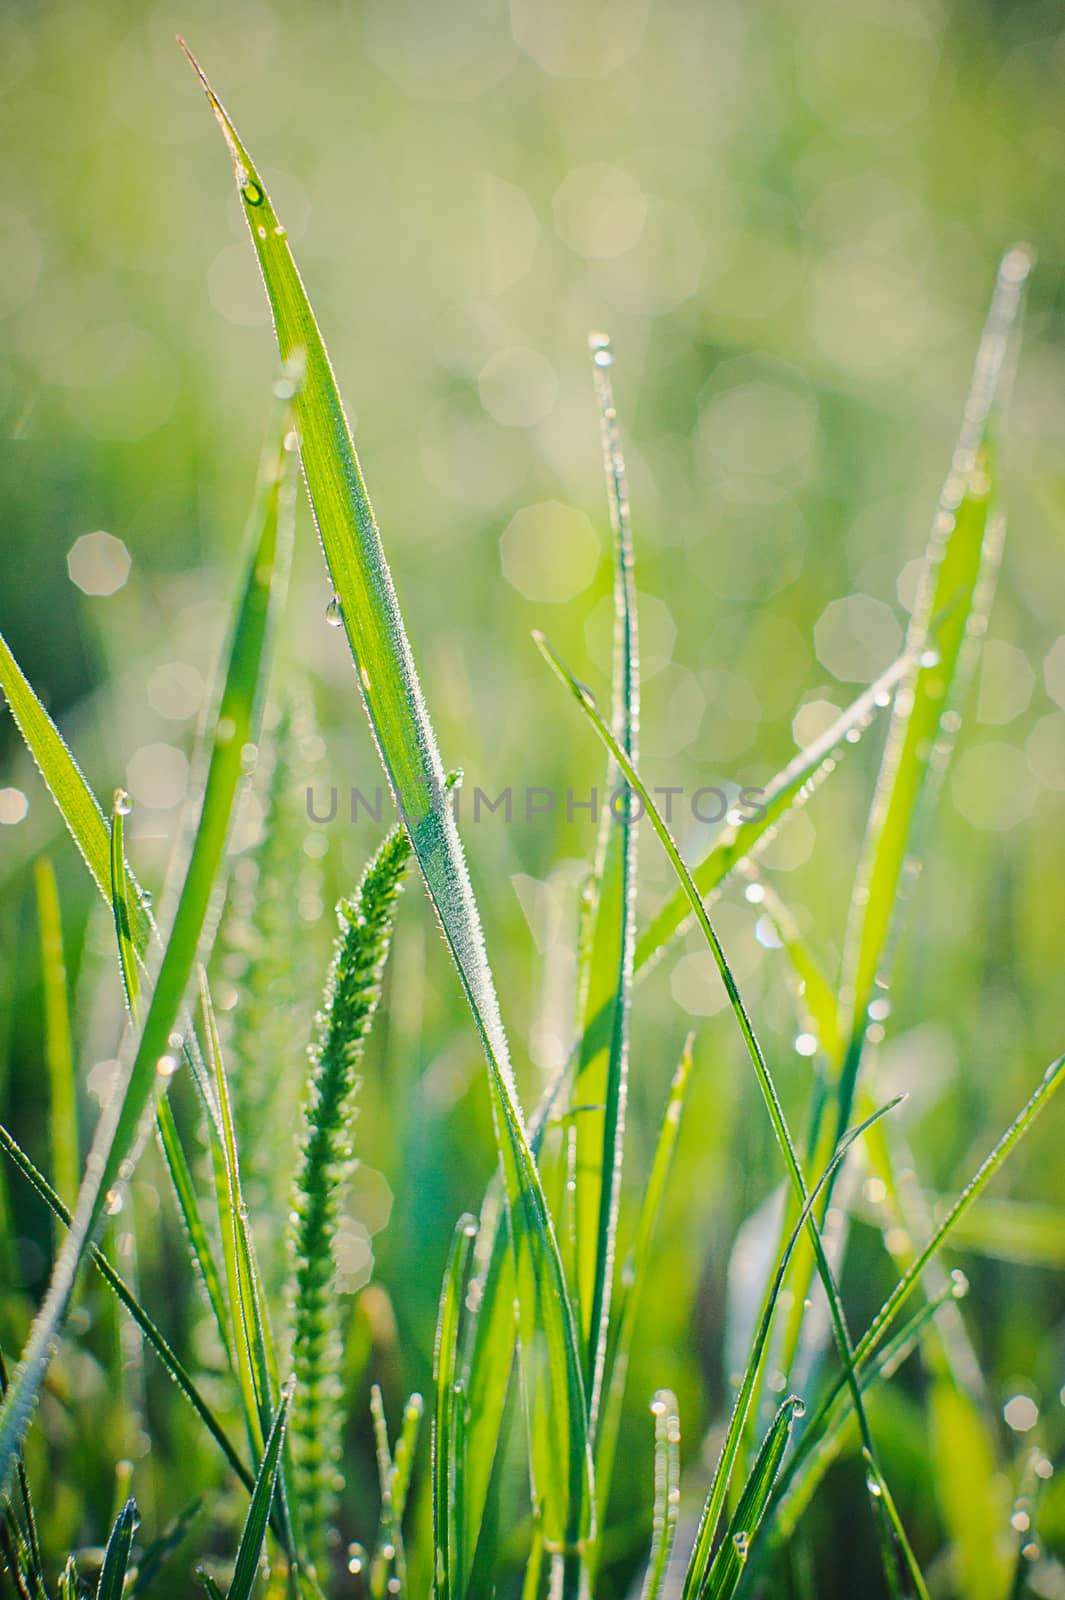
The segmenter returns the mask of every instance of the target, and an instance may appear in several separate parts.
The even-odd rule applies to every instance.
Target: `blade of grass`
[[[614,813],[613,798],[618,772],[609,759],[605,784],[611,800],[602,812],[590,921],[585,936],[589,944],[584,1009],[572,1103],[583,1108],[574,1126],[575,1290],[586,1352],[585,1385],[589,1400],[589,1428],[594,1442],[602,1389],[613,1279],[626,1111],[631,995],[634,964],[638,821],[626,805],[620,820]],[[614,355],[607,337],[593,334],[590,340],[614,545],[614,601],[613,724],[615,735],[633,761],[638,759],[639,692],[639,650],[633,543],[625,468],[610,374]]]
[[[104,1560],[96,1593],[96,1600],[121,1600],[129,1568],[133,1539],[139,1523],[139,1516],[135,1500],[129,1498],[119,1514],[112,1529],[106,1546]]]
[[[472,1246],[476,1233],[476,1220],[466,1214],[458,1220],[449,1253],[440,1301],[434,1348],[435,1415],[432,1436],[433,1518],[435,1559],[435,1600],[452,1600],[458,1593],[464,1566],[462,1542],[464,1510],[463,1506],[458,1412],[466,1402],[457,1374],[461,1307]]]
[[[221,1450],[228,1464],[248,1489],[252,1488],[254,1480],[229,1439],[222,1425],[200,1392],[179,1358],[169,1345],[149,1314],[100,1249],[93,1245],[88,1256],[109,1287],[132,1317],[169,1375],[196,1412]],[[0,1146],[61,1224],[69,1228],[72,1221],[72,1214],[6,1128],[0,1125]]]
[[[185,1507],[144,1551],[137,1562],[135,1572],[126,1590],[125,1600],[133,1600],[150,1587],[170,1555],[180,1546],[204,1508],[204,1497],[198,1497]]]
[[[70,1230],[54,1266],[48,1292],[33,1325],[17,1371],[0,1410],[0,1489],[6,1488],[84,1258],[103,1215],[107,1197],[116,1182],[127,1178],[144,1116],[160,1085],[165,1086],[176,1060],[170,1040],[181,1007],[223,855],[236,794],[244,769],[244,751],[256,734],[273,621],[287,577],[290,526],[282,512],[285,459],[282,451],[270,482],[262,484],[260,511],[252,523],[249,561],[245,569],[231,634],[226,675],[214,725],[200,817],[172,928],[161,958],[142,1032],[127,1064],[121,1088],[100,1116]],[[67,754],[65,766],[46,736],[48,754],[59,761],[53,780],[62,784],[63,802],[81,817],[92,800]],[[100,883],[110,897],[110,844],[96,807],[101,833],[88,826],[95,844],[104,846]]]
[[[929,1593],[893,1498],[876,1464],[864,1449],[863,1459],[876,1493],[883,1497],[889,1518],[917,1600],[930,1600]]]
[[[54,867],[49,857],[41,856],[34,865],[45,1009],[45,1053],[49,1076],[50,1097],[49,1116],[53,1176],[57,1192],[71,1205],[77,1193],[80,1168],[75,1079],[60,908]]]
[[[802,1416],[806,1406],[799,1397],[791,1396],[781,1404],[770,1426],[743,1490],[726,1534],[703,1582],[696,1576],[690,1592],[708,1600],[731,1600],[743,1572],[752,1540],[759,1529],[790,1438],[795,1419]]]
[[[603,719],[591,693],[574,678],[538,632],[533,638],[561,683],[568,689],[614,758],[627,782],[638,796],[685,891],[724,984],[746,1048],[797,1200],[805,1207],[808,1200],[806,1184],[775,1084],[724,952],[690,872],[645,783]],[[812,1210],[805,1219],[827,1298],[839,1355],[850,1387],[865,1446],[872,1452],[872,1440],[854,1371],[852,1350],[843,1308]],[[881,1535],[884,1570],[892,1595],[897,1590],[888,1541],[888,1532],[879,1501],[873,1497],[875,1523]]]
[[[24,1544],[28,1579],[37,1584],[44,1591],[44,1575],[35,1509],[24,1461],[20,1451],[17,1467],[17,1483],[22,1510],[20,1527],[10,1500],[5,1508],[15,1525],[20,1544]],[[7,1366],[1,1349],[0,1351],[0,1396],[6,1394],[8,1383]]]
[[[511,1219],[511,1239],[516,1258],[521,1353],[528,1390],[542,1382],[554,1445],[546,1479],[534,1478],[534,1490],[551,1543],[574,1549],[591,1535],[593,1499],[586,1403],[578,1340],[552,1222],[529,1146],[474,895],[446,788],[445,774],[412,657],[391,576],[328,355],[285,236],[258,171],[208,81],[182,42],[221,128],[234,163],[238,189],[268,296],[283,361],[301,353],[306,376],[293,401],[305,480],[334,593],[333,613],[343,624],[355,664],[358,684],[384,768],[470,1005],[487,1060],[495,1128]]]
[[[676,1397],[670,1390],[659,1390],[651,1406],[655,1428],[654,1505],[652,1542],[647,1571],[641,1591],[641,1600],[657,1600],[662,1591],[676,1534],[680,1507],[680,1429]]]
[[[276,1412],[269,1432],[237,1553],[232,1579],[225,1600],[250,1600],[261,1557],[279,1470],[288,1408],[292,1392],[291,1378],[282,1390]]]

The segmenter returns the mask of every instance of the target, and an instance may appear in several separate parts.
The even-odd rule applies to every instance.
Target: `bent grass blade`
[[[537,1473],[535,1488],[548,1540],[564,1548],[579,1547],[592,1534],[592,1473],[585,1394],[577,1336],[552,1221],[529,1145],[475,899],[446,787],[445,773],[419,682],[392,579],[329,358],[290,249],[263,182],[235,128],[183,41],[233,158],[239,194],[269,300],[282,361],[302,360],[304,378],[292,401],[305,480],[334,594],[332,605],[344,625],[360,690],[382,762],[474,1017],[487,1060],[496,1134],[511,1219],[521,1313],[520,1348],[528,1382],[542,1368],[553,1442],[546,1481]],[[541,1341],[546,1347],[543,1364],[533,1354]]]

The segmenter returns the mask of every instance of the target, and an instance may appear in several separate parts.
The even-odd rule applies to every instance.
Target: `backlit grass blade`
[[[293,1386],[290,1379],[282,1391],[267,1440],[238,1549],[232,1578],[225,1600],[250,1600],[260,1561],[280,1464],[287,1414]]]
[[[684,1600],[693,1600],[699,1593],[700,1575],[707,1572],[719,1520],[729,1489],[733,1467],[741,1444],[752,1400],[762,1369],[777,1305],[792,1255],[813,1213],[818,1197],[853,1145],[865,1132],[900,1102],[895,1100],[881,1108],[851,1132],[840,1145],[828,1166],[807,1198],[797,1221],[779,1256],[762,1308],[708,1495],[696,1535],[684,1591]]]
[[[285,236],[257,169],[201,70],[196,67],[233,159],[240,198],[267,291],[283,362],[299,354],[306,376],[293,400],[305,479],[335,597],[331,612],[343,624],[353,656],[359,687],[388,780],[474,1016],[487,1059],[495,1125],[510,1214],[521,1322],[520,1343],[526,1386],[549,1411],[554,1448],[534,1486],[549,1542],[560,1547],[577,1547],[591,1532],[592,1495],[585,1395],[577,1337],[552,1222],[527,1138],[478,912],[445,783],[445,773],[418,680],[392,580],[329,359]]]
[[[574,698],[617,763],[623,775],[640,800],[687,895],[688,901],[715,961],[739,1027],[797,1201],[805,1208],[809,1199],[806,1184],[775,1084],[724,952],[694,880],[648,788],[606,724],[590,692],[575,679],[538,632],[533,637],[549,665]],[[872,1453],[872,1440],[854,1370],[853,1356],[843,1307],[812,1210],[806,1211],[806,1224],[829,1306],[835,1340],[861,1429],[863,1442]],[[885,1576],[892,1594],[895,1586],[887,1548],[883,1548],[887,1532],[878,1501],[874,1501],[882,1542]]]
[[[604,1368],[613,1277],[626,1110],[631,994],[634,961],[638,823],[621,791],[624,808],[620,818],[613,811],[618,771],[609,761],[605,785],[610,799],[602,814],[590,919],[583,1019],[571,1102],[582,1109],[575,1119],[574,1218],[575,1222],[576,1294],[586,1352],[585,1378],[592,1438],[596,1430]],[[634,762],[638,759],[639,693],[639,650],[633,544],[626,477],[611,380],[612,349],[605,335],[592,335],[591,347],[614,543],[614,599],[613,724],[615,735]]]
[[[48,1068],[50,1093],[49,1118],[53,1178],[57,1192],[71,1205],[77,1193],[80,1168],[75,1077],[65,970],[61,916],[54,868],[49,858],[43,855],[34,863],[38,920],[40,932],[45,1014],[45,1051]]]
[[[654,1504],[652,1542],[647,1571],[641,1593],[641,1600],[657,1600],[662,1591],[677,1529],[680,1505],[680,1428],[676,1397],[670,1390],[659,1390],[651,1406],[655,1427]]]
[[[688,1035],[672,1083],[655,1150],[652,1166],[640,1207],[635,1237],[621,1276],[618,1304],[614,1320],[615,1331],[609,1350],[604,1404],[595,1443],[596,1492],[599,1521],[605,1519],[612,1481],[630,1356],[644,1289],[648,1277],[661,1206],[672,1163],[692,1067],[694,1034]]]
[[[995,411],[1010,374],[1013,338],[1032,261],[1029,251],[1017,247],[1004,256],[976,361],[959,440],[941,498],[925,560],[923,588],[912,617],[906,648],[914,664],[897,697],[871,811],[852,902],[845,981],[853,1034],[860,1036],[864,1015],[883,962],[904,874],[911,873],[914,826],[930,777],[941,774],[959,724],[960,688],[975,652],[966,649],[983,630],[990,607],[1002,531],[992,434]],[[846,1121],[850,1106],[841,1103],[841,1115]]]
[[[182,1363],[146,1310],[100,1249],[93,1245],[88,1257],[109,1287],[133,1319],[167,1372],[199,1417],[221,1450],[228,1464],[250,1491],[254,1481],[218,1419]],[[64,1227],[70,1227],[72,1214],[5,1127],[0,1124],[0,1146]]]
[[[126,1503],[116,1519],[106,1546],[104,1560],[96,1592],[96,1600],[121,1600],[130,1564],[133,1539],[139,1523],[139,1517],[135,1501],[131,1498]]]
[[[752,814],[727,825],[691,874],[701,899],[711,895],[744,858],[766,843],[793,806],[801,804],[836,769],[841,759],[854,745],[882,707],[888,706],[893,692],[910,666],[910,656],[904,653],[846,709],[822,735],[798,752],[757,796],[757,808],[745,806]],[[667,944],[688,925],[693,916],[686,892],[677,888],[638,939],[635,964],[638,972],[658,958]]]
[[[883,1497],[888,1516],[905,1565],[916,1600],[930,1600],[929,1593],[891,1493],[883,1479],[877,1466],[867,1452],[863,1450],[863,1460],[875,1492]]]
[[[694,1583],[689,1592],[709,1600],[731,1600],[742,1575],[752,1541],[760,1526],[789,1441],[795,1419],[803,1414],[805,1407],[800,1398],[791,1396],[781,1404],[764,1439],[727,1530],[703,1584]]]
[[[435,1600],[452,1600],[460,1594],[464,1564],[462,1545],[464,1514],[461,1486],[462,1462],[459,1411],[465,1406],[465,1397],[457,1378],[460,1320],[468,1266],[476,1228],[475,1219],[463,1215],[456,1226],[448,1258],[440,1301],[434,1348],[435,1413],[432,1443],[433,1516],[435,1559]]]
[[[225,678],[215,719],[200,817],[173,923],[156,976],[143,1027],[113,1098],[101,1114],[69,1233],[54,1266],[51,1281],[0,1413],[0,1490],[8,1484],[83,1259],[100,1222],[108,1193],[130,1174],[138,1135],[151,1101],[175,1067],[184,1036],[172,1035],[193,966],[213,889],[222,861],[234,803],[244,768],[246,747],[255,740],[277,601],[286,584],[291,530],[283,491],[288,477],[283,450],[262,490],[230,637]],[[110,841],[101,816],[93,827],[91,796],[61,744],[59,755],[50,739],[51,723],[43,729],[23,696],[22,707],[54,768],[49,787],[57,788],[90,836],[102,890],[110,900]]]

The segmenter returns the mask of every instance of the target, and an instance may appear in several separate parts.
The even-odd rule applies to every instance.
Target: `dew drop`
[[[354,1575],[360,1574],[364,1569],[366,1561],[366,1550],[360,1543],[352,1543],[348,1545],[347,1556],[347,1563],[348,1571]]]
[[[159,1077],[163,1079],[170,1079],[178,1069],[179,1062],[175,1055],[167,1053],[160,1056],[157,1061],[156,1070]]]
[[[867,1489],[871,1496],[878,1499],[882,1496],[882,1488],[875,1478],[870,1475],[866,1480]]]
[[[121,1192],[116,1188],[108,1189],[105,1199],[105,1208],[108,1215],[114,1216],[121,1212],[123,1203]]]
[[[748,1533],[743,1530],[739,1530],[733,1536],[733,1544],[740,1562],[745,1564],[748,1554],[750,1541]]]
[[[262,204],[264,197],[262,189],[250,178],[246,178],[241,185],[242,196],[249,205],[258,206]]]
[[[328,602],[325,614],[328,625],[332,627],[340,627],[343,621],[341,603],[338,596],[334,594]]]
[[[116,788],[113,797],[113,807],[115,812],[122,816],[128,816],[132,810],[132,801],[127,791],[121,788]]]

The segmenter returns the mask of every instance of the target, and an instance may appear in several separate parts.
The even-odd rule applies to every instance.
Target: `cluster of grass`
[[[128,1013],[115,1086],[99,1120],[81,1177],[59,908],[49,866],[38,871],[52,1133],[48,1175],[5,1129],[0,1138],[12,1166],[55,1216],[58,1243],[49,1286],[5,1385],[0,1420],[0,1557],[19,1597],[181,1593],[199,1524],[233,1528],[229,1555],[208,1545],[199,1578],[212,1595],[432,1594],[446,1600],[510,1593],[570,1600],[619,1592],[630,1542],[612,1500],[627,1376],[661,1210],[697,1048],[688,1041],[663,1112],[651,1169],[641,1184],[625,1168],[631,1013],[640,977],[683,930],[695,926],[717,966],[777,1146],[783,1183],[744,1360],[710,1466],[681,1476],[681,1417],[669,1388],[653,1396],[654,1468],[639,1536],[643,1600],[807,1592],[793,1557],[815,1489],[840,1455],[859,1453],[874,1560],[867,1594],[988,1593],[971,1575],[984,1537],[1007,1546],[1001,1592],[1022,1593],[1040,1550],[1031,1533],[1051,1463],[1035,1452],[1017,1489],[1029,1510],[972,1533],[972,1508],[994,1503],[1001,1473],[985,1393],[957,1309],[965,1280],[942,1270],[943,1247],[1062,1082],[1062,1061],[1033,1074],[1033,1091],[949,1208],[925,1218],[904,1142],[899,1099],[877,1105],[869,1060],[881,1035],[901,906],[921,854],[991,602],[1003,529],[997,446],[1029,256],[1018,248],[1003,260],[903,657],[769,784],[757,815],[733,814],[702,859],[689,866],[641,773],[639,632],[628,498],[606,338],[591,339],[614,541],[615,648],[611,707],[605,712],[539,633],[539,649],[605,754],[608,785],[624,802],[606,813],[582,898],[575,1033],[569,1058],[530,1117],[524,1115],[443,762],[326,349],[264,181],[206,79],[203,83],[228,147],[275,323],[282,373],[219,684],[201,740],[195,808],[159,923],[125,856],[123,793],[106,815],[3,641],[0,680],[16,723],[114,920],[114,960],[106,981],[122,985]],[[400,882],[414,868],[424,882],[484,1052],[498,1164],[478,1218],[460,1216],[444,1271],[435,1333],[428,1452],[420,1448],[421,1395],[389,1421],[380,1387],[370,1391],[378,1485],[376,1538],[367,1549],[336,1536],[352,1395],[366,1369],[365,1324],[333,1291],[338,1238],[353,1166],[359,1059],[379,1003]],[[339,930],[305,1074],[295,1155],[271,1124],[288,1108],[300,1057],[279,1060],[287,934],[271,883],[261,882],[267,984],[242,973],[248,1001],[236,1033],[223,1040],[212,993],[234,921],[258,916],[229,885],[231,819],[257,758],[286,771],[294,712],[264,727],[272,648],[289,576],[299,459],[359,689],[400,819],[338,911]],[[74,1311],[110,1306],[110,1295],[188,1402],[190,1452],[217,1454],[216,1492],[142,1528],[133,1479],[98,1555],[49,1549],[49,1484],[33,1469],[34,1420],[58,1346],[76,1337]],[[836,979],[758,869],[759,850],[833,772],[879,710],[890,721]],[[732,876],[762,905],[794,970],[802,1023],[817,1044],[806,1125],[796,1136],[711,913],[714,897]],[[929,1578],[905,1528],[874,1426],[876,1394],[915,1350],[925,1360],[929,1414],[962,1445],[974,1478],[937,1528]],[[194,1268],[200,1335],[178,1350],[139,1294],[130,1248],[114,1249],[137,1164],[153,1123]],[[848,1171],[860,1147],[887,1200],[896,1283],[859,1335],[840,1292]],[[635,917],[639,852],[653,832],[676,877],[676,890],[642,932]],[[282,819],[269,804],[260,869],[283,876]],[[640,1195],[629,1227],[624,1189]]]

